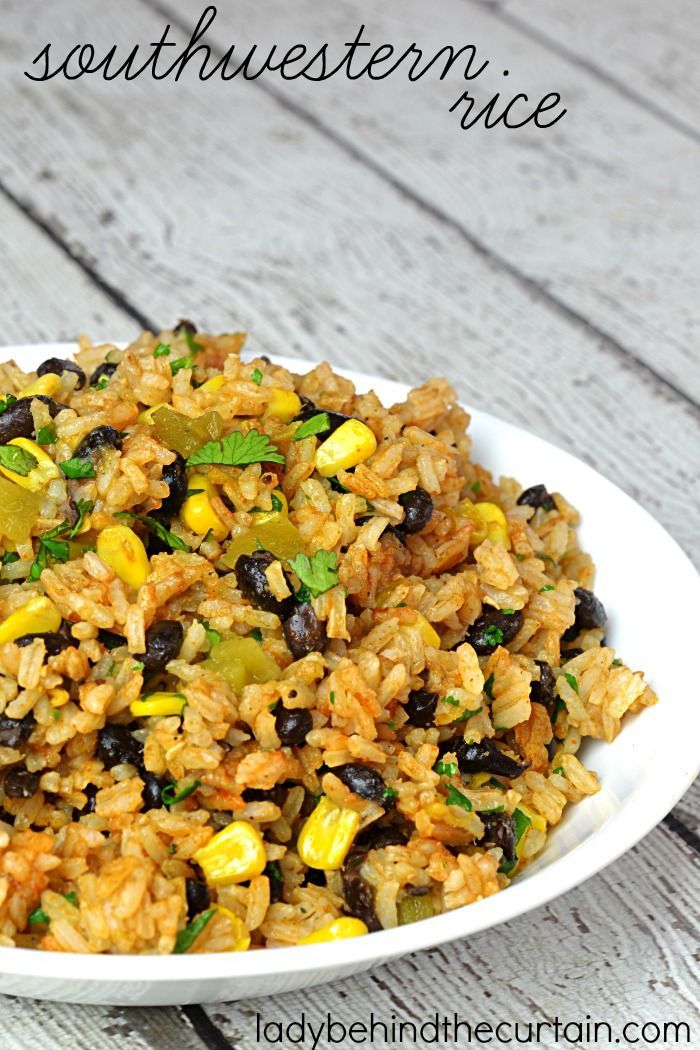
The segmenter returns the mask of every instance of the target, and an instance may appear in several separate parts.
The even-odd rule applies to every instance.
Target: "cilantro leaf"
[[[579,694],[579,688],[578,683],[576,677],[572,674],[565,672],[564,676],[569,686],[573,689],[575,693]]]
[[[85,516],[93,511],[94,505],[94,501],[88,500],[78,499],[75,505],[76,510],[78,515],[75,523],[69,533],[69,539],[73,539],[79,534],[84,522]]]
[[[459,701],[453,696],[450,695],[443,697],[443,702],[447,703],[453,706],[459,706]]]
[[[250,380],[254,383],[259,386],[261,384],[263,377],[263,373],[256,367],[250,376]]]
[[[21,559],[18,552],[8,551],[3,553],[0,563],[4,566],[15,562]]]
[[[554,586],[550,584],[548,584],[539,589],[539,593],[543,593],[555,590]]]
[[[220,632],[209,625],[208,621],[204,620],[203,619],[202,624],[205,630],[206,637],[209,643],[211,649],[222,641],[222,636]],[[258,640],[262,640],[262,637]]]
[[[492,693],[494,682],[494,673],[492,672],[486,680],[484,684],[483,690],[490,699],[493,699],[493,691]]]
[[[170,362],[171,373],[173,377],[181,370],[185,368],[193,368],[196,362],[192,355],[188,355]]]
[[[156,347],[153,352],[153,357],[158,358],[162,356],[169,356],[171,351],[170,345],[165,343],[159,343]]]
[[[458,767],[456,762],[448,762],[438,761],[433,768],[440,775],[451,777],[457,774]]]
[[[207,442],[196,452],[187,459],[188,466],[215,464],[231,466],[245,465],[257,462],[269,462],[284,464],[285,460],[266,434],[262,434],[254,427],[244,435],[239,431],[234,431],[221,440]]]
[[[317,597],[333,587],[338,583],[337,555],[335,551],[319,550],[310,558],[302,552],[288,562],[290,566],[313,597]]]
[[[472,810],[472,803],[466,796],[452,785],[448,785],[448,793],[446,801],[447,805],[454,805],[459,806],[469,812]]]
[[[57,443],[57,438],[52,428],[50,427],[40,427],[37,433],[37,444],[44,446],[51,445]]]
[[[158,520],[149,516],[125,511],[115,513],[115,518],[126,520],[137,520],[141,522],[160,540],[174,550],[190,553],[192,548],[180,538],[172,533]]]
[[[392,787],[388,786],[383,789],[383,798],[389,798],[398,797],[399,792]]]
[[[23,477],[27,477],[31,470],[37,466],[38,461],[34,455],[22,448],[16,445],[0,445],[0,465],[5,468],[18,475]]]
[[[77,479],[92,478],[96,476],[95,470],[93,464],[89,461],[83,460],[76,456],[59,464],[61,470],[65,476],[71,479]]]
[[[482,705],[476,709],[463,711],[458,718],[453,721],[455,725],[466,721],[479,713],[483,710]]]
[[[481,487],[481,480],[477,480],[470,485],[470,490],[474,493],[478,493]]]
[[[178,933],[173,951],[173,954],[181,954],[187,952],[194,942],[199,934],[203,931],[208,923],[216,912],[216,908],[211,908],[199,915],[189,923]]]
[[[503,640],[503,630],[494,624],[490,624],[485,630],[483,634],[484,643],[489,646],[497,646],[501,644]]]
[[[327,412],[322,412],[302,422],[295,432],[292,440],[297,441],[324,432],[330,429],[330,420]]]
[[[16,403],[17,399],[16,395],[8,394],[2,399],[0,399],[0,414],[4,413],[12,404]]]
[[[104,390],[109,384],[109,376],[103,374],[100,378],[96,384],[96,390]]]
[[[168,807],[182,801],[188,797],[199,787],[201,782],[196,779],[180,788],[178,784],[169,784],[162,789],[160,795],[162,803]]]

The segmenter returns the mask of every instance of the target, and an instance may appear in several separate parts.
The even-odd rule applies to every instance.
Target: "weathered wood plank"
[[[242,55],[252,42],[260,43],[263,55],[274,42],[284,49],[302,40],[317,48],[324,41],[340,42],[352,39],[361,23],[367,23],[365,38],[376,45],[390,40],[400,50],[415,41],[431,55],[446,43],[474,42],[492,64],[471,90],[483,106],[496,90],[508,97],[521,89],[537,100],[554,89],[568,102],[569,114],[551,130],[459,130],[459,116],[447,110],[465,87],[457,71],[442,82],[429,76],[414,84],[398,72],[382,82],[335,77],[324,84],[262,77],[257,84],[305,110],[392,181],[408,189],[460,227],[486,251],[507,262],[565,308],[587,320],[682,389],[700,399],[700,371],[692,365],[700,308],[693,286],[700,259],[695,188],[700,180],[700,158],[696,143],[663,124],[596,78],[477,4],[437,0],[427,20],[422,0],[391,0],[380,5],[348,3],[320,7],[312,0],[301,0],[291,12],[283,0],[261,5],[254,0],[222,8],[212,33],[224,46],[240,41]],[[185,0],[158,0],[158,5],[191,25],[196,16]],[[241,86],[228,89],[236,105]],[[599,33],[608,32],[606,21],[598,18]],[[578,15],[580,22],[589,17],[587,5]]]
[[[140,80],[130,84],[73,83],[15,87],[0,116],[0,138],[6,145],[6,179],[50,219],[58,213],[74,245],[94,258],[97,271],[149,314],[167,321],[184,313],[216,328],[245,325],[269,350],[318,357],[416,382],[437,371],[451,375],[464,399],[528,426],[583,457],[636,496],[692,551],[697,530],[693,515],[695,425],[693,411],[588,329],[556,311],[452,230],[440,224],[356,160],[251,85],[180,82],[175,109],[169,88]],[[131,0],[117,19],[113,8],[90,27],[97,44],[151,38],[161,18]],[[79,36],[89,4],[78,0],[58,16],[47,10],[45,28],[59,51]],[[19,34],[29,13],[14,0],[11,23]],[[31,142],[20,130],[31,119]],[[235,134],[230,126],[230,106],[235,105]]]
[[[318,992],[297,992],[271,1000],[262,999],[205,1008],[235,1046],[247,1050],[255,1045],[255,1013],[270,1021],[299,1019],[303,1011],[315,1026],[328,1014],[348,1025],[354,1020],[367,1020],[370,1007],[378,1019],[391,1020],[392,1013],[405,1020],[431,1018],[436,1010],[451,1016],[454,1011],[471,1021],[526,1020],[583,1020],[586,1014],[617,1026],[629,1020],[686,1020],[696,1031],[700,1022],[696,969],[697,923],[700,918],[700,858],[662,827],[605,872],[560,899],[505,926],[392,963],[371,974],[328,985]],[[559,1045],[545,1035],[540,1045],[547,1048]]]
[[[590,0],[584,5],[556,0],[540,0],[536,5],[523,0],[476,0],[490,6],[502,17],[512,19],[515,26],[527,33],[536,33],[595,74],[611,78],[640,99],[640,104],[651,107],[668,120],[700,135],[700,78],[696,59],[700,48],[700,21],[695,0],[666,0],[662,7],[640,0],[618,0],[613,4],[600,0]]]

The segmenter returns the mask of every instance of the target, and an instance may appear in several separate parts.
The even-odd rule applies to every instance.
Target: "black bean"
[[[276,903],[283,899],[283,886],[284,888],[283,878],[280,866],[278,862],[268,862],[263,872],[267,877],[269,881],[270,897],[270,903]]]
[[[37,368],[37,375],[42,376],[46,374],[55,374],[60,376],[65,372],[72,372],[78,376],[78,381],[76,385],[76,389],[81,389],[85,386],[86,378],[84,371],[75,361],[53,357],[46,360]]]
[[[84,806],[80,809],[74,808],[72,812],[72,821],[78,821],[81,816],[92,814],[95,810],[95,800],[98,789],[95,784],[89,783],[83,790],[87,800]]]
[[[580,655],[585,651],[580,647],[570,647],[572,648],[562,649],[561,652],[560,660],[562,664]]]
[[[607,616],[602,602],[589,590],[580,587],[575,589],[574,594],[576,599],[575,614],[576,619],[574,626],[577,632],[590,629],[604,627],[607,621]]]
[[[163,802],[161,796],[161,792],[165,787],[169,786],[171,782],[169,778],[165,776],[158,776],[147,771],[142,768],[140,772],[141,777],[144,782],[144,787],[142,791],[143,809],[145,811],[163,807]]]
[[[134,737],[127,726],[116,724],[108,724],[98,732],[98,740],[96,752],[106,768],[110,769],[116,765],[127,763],[134,765],[138,768],[143,768],[143,744]]]
[[[78,642],[70,638],[59,632],[41,632],[39,633],[30,633],[21,636],[15,640],[15,644],[20,647],[24,647],[30,645],[35,639],[39,638],[44,641],[47,656],[52,656],[57,654],[69,647],[78,645]]]
[[[324,870],[309,867],[306,871],[303,885],[312,885],[326,887],[327,882]]]
[[[409,841],[412,831],[412,826],[402,818],[398,819],[392,814],[392,822],[387,824],[383,823],[373,823],[363,830],[356,838],[353,845],[353,854],[366,852],[377,849],[382,849],[392,845],[404,845]]]
[[[404,509],[404,520],[395,526],[396,531],[406,534],[415,534],[424,529],[431,519],[433,511],[433,500],[429,493],[421,487],[417,487],[416,489],[402,494],[397,498],[399,503]]]
[[[264,572],[276,559],[271,552],[258,550],[249,555],[240,555],[235,564],[234,571],[238,586],[244,597],[248,599],[253,605],[266,611],[276,613],[283,619],[293,611],[295,602],[292,596],[280,602],[271,592]]]
[[[543,484],[537,484],[523,491],[517,500],[517,505],[528,505],[536,509],[540,508],[551,511],[556,509],[556,505],[551,495]]]
[[[357,866],[351,863],[344,865],[342,873],[343,890],[347,910],[353,916],[364,922],[370,932],[381,930],[381,925],[376,914],[373,890],[360,874]]]
[[[479,816],[483,823],[485,830],[483,836],[478,840],[478,844],[484,848],[499,847],[503,850],[503,860],[512,863],[516,860],[514,822],[512,816],[502,813],[480,813]]]
[[[291,614],[282,622],[283,632],[289,649],[296,661],[314,651],[323,652],[328,644],[328,640],[324,624],[317,617],[310,603],[299,603],[294,608]]]
[[[178,452],[174,461],[162,467],[162,480],[168,485],[169,494],[162,502],[159,511],[159,517],[170,518],[177,514],[185,500],[188,489],[188,481],[186,463],[183,457]]]
[[[207,884],[202,878],[194,877],[187,877],[185,882],[188,919],[192,919],[197,915],[209,908],[211,903],[211,897]]]
[[[324,440],[345,422],[353,417],[344,414],[333,410],[315,405],[311,400],[304,396],[301,396],[302,408],[294,420],[296,422],[304,422],[322,413],[327,413],[329,420],[329,428],[318,435],[320,440]]]
[[[126,639],[120,635],[107,629],[98,629],[98,640],[110,651],[121,646],[126,645]]]
[[[183,331],[189,332],[190,336],[196,334],[198,330],[194,323],[187,319],[180,319],[177,323],[173,330],[176,333]]]
[[[500,644],[505,645],[515,637],[522,625],[523,618],[521,612],[516,610],[510,614],[506,614],[493,607],[487,607],[467,631],[466,639],[479,655],[487,655],[493,653]]]
[[[529,768],[530,762],[519,762],[509,757],[502,752],[493,741],[485,739],[479,743],[471,742],[462,739],[455,747],[448,749],[454,751],[460,771],[464,773],[474,773],[485,772],[511,779],[518,777]]]
[[[48,405],[52,419],[64,406],[58,404],[45,395],[35,395],[31,397],[20,398],[3,411],[0,415],[0,444],[6,444],[16,438],[21,437],[32,439],[35,435],[34,420],[31,410],[31,403],[34,398]]]
[[[7,773],[4,780],[4,787],[5,795],[10,798],[21,799],[27,799],[33,797],[39,788],[40,772],[31,772],[22,767],[13,767]]]
[[[117,368],[117,363],[105,361],[94,370],[90,377],[90,386],[95,387],[99,384],[101,379],[105,377],[109,378],[113,375]]]
[[[112,447],[121,451],[122,445],[122,437],[120,433],[116,428],[106,425],[100,425],[89,432],[82,440],[79,444],[75,452],[75,456],[81,458],[86,458],[104,447]]]
[[[386,785],[380,774],[368,766],[358,763],[348,763],[343,765],[331,768],[331,772],[340,779],[345,786],[359,796],[370,801],[383,802],[385,794]]]
[[[21,719],[14,719],[4,715],[0,715],[0,745],[13,748],[17,748],[21,744],[26,743],[32,732],[35,726],[35,720],[33,714],[30,712]]]
[[[549,711],[556,701],[555,688],[555,677],[551,667],[547,661],[537,660],[535,662],[540,670],[540,676],[539,681],[531,681],[530,696],[531,701],[544,705]]]
[[[409,695],[404,707],[409,723],[414,726],[422,728],[428,728],[434,724],[434,717],[438,699],[438,694],[422,690],[412,690]]]
[[[184,634],[184,628],[181,622],[172,620],[162,620],[151,625],[147,630],[145,635],[146,643],[146,651],[136,655],[136,659],[144,663],[144,672],[149,675],[163,670],[168,662],[176,658],[182,645]]]
[[[275,729],[283,746],[303,745],[307,734],[312,730],[313,721],[311,714],[307,709],[288,709],[279,704],[275,716]]]

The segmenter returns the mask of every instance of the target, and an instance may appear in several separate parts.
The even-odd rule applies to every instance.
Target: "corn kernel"
[[[420,612],[415,612],[413,621],[411,626],[417,628],[422,639],[426,645],[439,648],[441,643],[441,638],[426,618]]]
[[[485,785],[491,779],[491,774],[487,772],[483,772],[481,773],[475,773],[471,775],[470,788],[475,790]]]
[[[369,932],[366,924],[357,918],[349,917],[342,917],[304,937],[296,943],[302,945],[331,942],[363,935]]]
[[[488,538],[494,543],[502,543],[508,551],[511,547],[507,519],[502,509],[492,502],[479,502],[474,504],[468,499],[463,499],[455,509],[457,514],[472,521],[474,526],[470,540],[470,546],[475,547]]]
[[[326,796],[322,796],[316,807],[307,820],[298,836],[297,849],[302,861],[310,867],[322,870],[337,870],[341,868],[359,828],[360,814],[351,808],[337,806]]]
[[[31,382],[19,392],[18,398],[23,398],[41,395],[52,397],[57,393],[61,385],[61,377],[53,373],[48,373]]]
[[[180,715],[186,705],[186,699],[183,694],[171,692],[154,692],[146,698],[134,701],[130,705],[130,712],[137,717],[163,717],[173,715]]]
[[[230,922],[232,926],[235,939],[235,946],[230,950],[237,951],[245,951],[249,948],[251,941],[250,935],[243,921],[229,909],[219,904],[214,905],[215,910],[225,916]]]
[[[287,520],[288,514],[288,502],[283,492],[279,489],[275,489],[272,495],[272,499],[273,505],[270,511],[255,511],[255,526],[268,522],[277,521],[283,518]]]
[[[262,835],[253,825],[241,820],[233,822],[213,836],[208,843],[194,854],[193,859],[202,868],[207,884],[218,886],[225,886],[240,883],[261,874],[267,862]]]
[[[294,391],[282,388],[272,388],[268,405],[264,413],[263,418],[274,417],[284,423],[288,423],[300,412],[302,405],[300,398]]]
[[[365,461],[376,451],[377,441],[371,429],[364,423],[356,419],[348,419],[317,448],[315,459],[315,468],[324,478],[336,475],[340,469],[347,470]]]
[[[228,528],[214,510],[211,503],[211,498],[216,492],[215,488],[204,474],[194,474],[190,476],[188,486],[190,490],[203,490],[188,497],[184,502],[180,511],[180,518],[187,528],[199,535],[206,535],[210,530],[216,540],[222,540],[226,538],[229,532]]]
[[[220,390],[226,381],[226,378],[222,373],[205,381],[198,389],[203,391],[212,392],[216,392]]]
[[[54,708],[59,708],[65,705],[70,700],[70,695],[68,691],[62,688],[56,688],[49,689],[48,693],[49,701]]]
[[[37,492],[48,484],[52,480],[60,476],[60,470],[49,455],[35,441],[22,437],[17,437],[7,443],[16,446],[34,456],[38,464],[30,470],[26,476],[22,476],[5,467],[0,467],[3,474],[18,485],[32,492]]]
[[[137,589],[144,583],[150,572],[150,565],[146,550],[141,540],[133,530],[124,525],[113,525],[103,530],[97,538],[96,551],[101,560],[112,569],[120,579],[132,588]]]
[[[61,616],[57,608],[49,598],[44,596],[31,598],[28,603],[11,613],[0,625],[0,644],[13,641],[25,634],[57,632],[61,624]]]
[[[150,425],[154,425],[153,415],[160,409],[168,406],[168,402],[161,402],[163,403],[158,403],[143,410],[137,417],[137,422],[140,423]]]
[[[539,831],[546,832],[547,828],[547,821],[543,816],[522,802],[519,802],[517,807],[529,820],[532,827]]]

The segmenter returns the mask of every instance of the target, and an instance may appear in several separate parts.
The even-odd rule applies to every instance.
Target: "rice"
[[[5,466],[1,480],[0,550],[0,944],[70,952],[131,953],[235,951],[293,945],[351,915],[373,931],[462,907],[500,891],[540,852],[568,806],[600,790],[579,754],[586,736],[613,741],[626,717],[657,701],[641,672],[626,667],[604,639],[605,612],[593,594],[594,564],[577,543],[578,513],[563,495],[494,477],[470,459],[469,419],[446,380],[431,379],[388,408],[324,364],[301,376],[262,359],[242,361],[243,334],[206,335],[185,322],[156,336],[146,332],[125,349],[82,339],[75,358],[85,377],[51,361],[36,374],[2,363],[0,429],[7,444],[22,410],[11,401],[38,379],[51,394],[29,400],[31,433],[53,464],[73,463],[32,488],[32,459],[21,474]],[[123,546],[105,541],[115,527],[137,550],[127,566]],[[212,848],[232,867],[217,878],[205,859]],[[25,607],[38,599],[48,603],[49,621],[29,617]],[[357,448],[344,437],[347,418],[361,421]],[[311,836],[319,801],[332,822]],[[317,451],[335,444],[336,461],[328,471]]]

